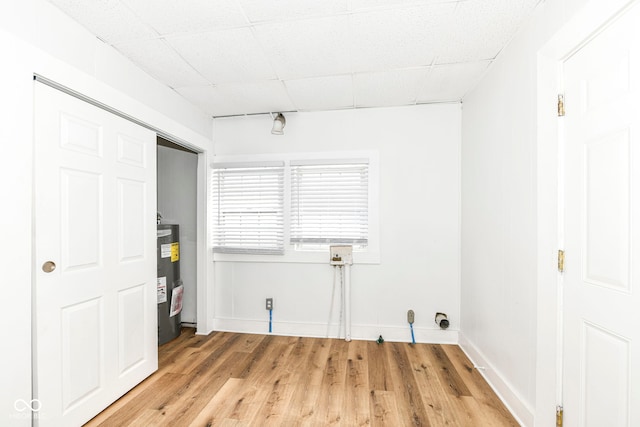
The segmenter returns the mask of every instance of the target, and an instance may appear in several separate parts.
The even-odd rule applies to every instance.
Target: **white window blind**
[[[326,244],[341,243],[345,244],[366,245],[368,241],[368,199],[369,165],[367,159],[321,161],[291,161],[291,220],[290,239],[291,243]]]
[[[213,199],[213,248],[214,252],[229,253],[284,254],[283,216],[284,176],[284,162],[267,162],[258,164],[213,163],[212,195]]]

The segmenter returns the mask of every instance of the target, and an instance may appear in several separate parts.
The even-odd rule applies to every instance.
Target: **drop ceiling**
[[[370,107],[382,107],[458,101],[478,82],[488,67],[529,16],[540,0],[159,0],[49,0],[55,5],[149,74],[213,117],[286,111],[310,111]]]

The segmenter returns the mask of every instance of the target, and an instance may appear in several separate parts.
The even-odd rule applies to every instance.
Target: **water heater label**
[[[172,244],[162,244],[161,247],[161,258],[166,258],[171,257],[172,252],[171,247],[172,249]]]
[[[176,315],[181,312],[182,308],[183,296],[183,285],[174,288],[172,294],[170,312],[169,316],[172,317]]]
[[[174,242],[176,243],[171,243],[171,249],[170,247],[171,255],[171,262],[175,262],[179,260],[180,257],[179,244],[178,242]]]
[[[167,302],[167,292],[166,277],[158,277],[157,280],[157,304],[161,304],[162,303]]]

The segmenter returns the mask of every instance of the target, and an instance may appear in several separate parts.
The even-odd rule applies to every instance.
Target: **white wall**
[[[501,54],[477,88],[463,99],[462,132],[462,213],[461,344],[476,363],[487,368],[483,372],[525,425],[553,425],[555,413],[555,332],[552,328],[556,317],[554,261],[556,234],[551,224],[556,215],[555,186],[543,185],[547,180],[546,173],[555,177],[555,151],[546,152],[538,146],[537,113],[555,115],[555,94],[542,100],[546,105],[538,105],[538,51],[585,2],[581,0],[556,0],[541,3],[532,19]]]
[[[0,158],[0,179],[2,183],[2,207],[0,221],[5,227],[5,244],[0,246],[0,260],[7,299],[3,305],[3,317],[7,325],[2,331],[3,350],[0,354],[0,385],[0,424],[4,426],[30,426],[30,417],[13,409],[16,399],[31,400],[31,340],[32,236],[33,110],[33,73],[39,73],[155,126],[206,151],[211,151],[210,132],[210,119],[168,89],[146,75],[43,0],[0,1],[0,51],[3,57],[0,69],[0,111],[2,118],[0,137],[3,152]]]
[[[180,276],[184,286],[183,307],[181,314],[181,322],[186,323],[196,323],[196,300],[197,256],[197,228],[196,219],[197,155],[192,153],[158,145],[157,158],[158,211],[163,215],[162,224],[180,224]]]
[[[284,136],[270,135],[271,120],[268,115],[214,120],[215,155],[227,155],[354,150],[378,150],[380,160],[380,230],[381,263],[377,265],[354,265],[352,272],[352,334],[355,339],[376,339],[381,333],[386,340],[410,341],[411,337],[406,315],[408,308],[416,312],[416,341],[456,341],[459,324],[459,284],[460,116],[460,104],[445,104],[395,108],[288,114]],[[268,313],[263,305],[266,297],[274,297],[274,333],[325,336],[329,316],[333,271],[327,264],[228,262],[216,262],[215,328],[262,332],[268,331]],[[450,316],[451,327],[449,332],[438,331],[433,319],[436,311],[446,312]],[[332,320],[337,323],[339,317],[335,313]]]

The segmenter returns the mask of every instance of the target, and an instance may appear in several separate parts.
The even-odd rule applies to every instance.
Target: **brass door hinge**
[[[562,427],[563,425],[563,407],[559,405],[556,408],[556,427]]]
[[[557,263],[558,267],[558,271],[562,273],[564,270],[565,255],[563,250],[558,250]]]
[[[562,117],[565,116],[564,100],[564,96],[563,94],[559,94],[558,97],[557,105],[557,109],[558,117]]]

